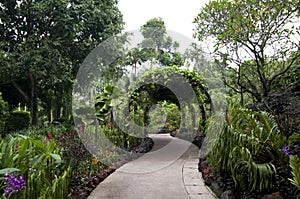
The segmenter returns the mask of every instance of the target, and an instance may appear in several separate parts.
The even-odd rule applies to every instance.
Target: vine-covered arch
[[[130,97],[130,104],[129,102],[130,111],[134,111],[138,108],[143,109],[143,119],[144,119],[143,123],[145,126],[148,122],[149,116],[148,117],[149,110],[152,106],[160,101],[166,100],[171,102],[177,105],[181,109],[182,117],[184,118],[185,111],[180,106],[179,100],[180,101],[184,100],[188,102],[192,96],[196,96],[196,101],[194,101],[190,104],[185,104],[190,110],[193,115],[194,113],[193,121],[192,121],[195,125],[198,122],[200,126],[204,128],[207,118],[213,110],[212,103],[208,90],[203,79],[196,72],[185,69],[182,69],[176,66],[172,66],[168,67],[164,67],[151,70],[147,71],[137,80],[128,93],[128,97]],[[179,96],[174,93],[170,89],[167,85],[174,86],[181,92]],[[197,114],[195,111],[199,109],[201,118],[195,118]],[[192,89],[190,90],[186,88],[187,85]]]
[[[190,141],[194,141],[203,135],[202,132],[205,128],[207,118],[213,112],[212,101],[204,81],[196,72],[191,71],[174,66],[158,68],[147,71],[137,79],[134,83],[130,84],[125,78],[114,86],[107,86],[101,94],[97,96],[95,106],[98,119],[100,126],[109,126],[109,128],[116,129],[118,133],[107,137],[113,140],[121,138],[125,149],[129,148],[127,144],[133,140],[143,140],[148,134],[150,118],[149,113],[151,108],[159,102],[167,101],[177,105],[180,112],[180,129],[178,137],[182,135]]]

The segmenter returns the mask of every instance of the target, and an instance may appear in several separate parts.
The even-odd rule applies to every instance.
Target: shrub
[[[30,125],[31,118],[30,116],[30,112],[27,111],[17,110],[15,111],[14,111],[8,116],[6,125],[5,130],[9,132],[12,132],[24,129],[29,127]]]
[[[3,100],[2,98],[2,94],[0,92],[0,136],[4,130],[5,125],[7,116],[8,114],[8,103]]]

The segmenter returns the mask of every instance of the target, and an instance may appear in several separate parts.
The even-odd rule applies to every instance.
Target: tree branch
[[[12,84],[18,91],[23,97],[28,104],[30,104],[30,98],[28,96],[21,88],[17,83],[13,81]]]
[[[288,71],[289,69],[290,71],[290,69],[296,60],[300,57],[300,53],[296,53],[298,54],[293,58],[292,57],[291,61],[287,67],[282,71],[275,75],[269,80],[269,81],[270,86],[272,82],[278,77],[282,75]]]

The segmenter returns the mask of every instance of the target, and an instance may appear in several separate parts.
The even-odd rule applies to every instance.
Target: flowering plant
[[[287,145],[284,145],[282,149],[279,149],[280,152],[282,153],[282,152],[287,156],[291,155],[289,154],[289,150]]]
[[[23,176],[16,177],[12,174],[8,175],[7,173],[5,174],[4,175],[4,183],[9,185],[5,188],[5,190],[4,191],[7,196],[11,194],[13,191],[16,194],[18,191],[23,190],[26,186],[26,182]]]

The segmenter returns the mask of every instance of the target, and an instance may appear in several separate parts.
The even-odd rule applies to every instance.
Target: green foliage
[[[2,98],[2,94],[0,92],[0,136],[3,133],[6,122],[6,119],[8,115],[8,103],[3,100]]]
[[[155,48],[161,49],[163,45],[165,42],[166,27],[164,21],[160,18],[155,18],[148,20],[141,28],[141,32],[144,38],[145,38],[144,43],[144,44],[149,42],[149,39],[153,45],[152,47]],[[143,46],[143,41],[141,45]],[[146,46],[149,47],[149,46],[150,45]]]
[[[221,117],[216,117],[211,119],[211,124],[206,135],[210,138],[215,138],[210,140],[212,144],[210,146],[211,151],[208,155],[208,160],[215,170],[221,173],[231,173],[231,176],[234,181],[237,188],[244,190],[254,190],[261,191],[271,189],[274,183],[274,176],[276,173],[276,166],[287,167],[286,162],[289,158],[280,152],[280,150],[284,144],[284,140],[274,119],[272,116],[264,112],[254,112],[233,103],[230,106],[226,120],[223,124],[219,125]],[[214,122],[217,126],[213,125]]]
[[[215,42],[215,54],[216,62],[223,71],[225,76],[224,83],[238,93],[249,93],[255,100],[260,101],[273,89],[274,83],[280,81],[282,76],[293,69],[300,55],[298,40],[291,39],[299,34],[299,24],[297,23],[299,14],[299,2],[296,0],[287,1],[283,0],[256,0],[242,1],[236,0],[232,1],[226,0],[211,1],[204,6],[194,21],[196,24],[195,37],[202,41],[208,38],[213,38]]]
[[[200,122],[204,122],[208,113],[206,109],[210,110],[210,97],[207,92],[207,89],[203,82],[202,78],[194,72],[182,69],[174,66],[159,68],[155,70],[151,70],[147,72],[135,82],[136,83],[127,89],[119,89],[115,86],[109,86],[103,87],[96,99],[95,105],[97,117],[100,122],[100,127],[97,136],[97,130],[93,130],[89,131],[91,138],[97,137],[100,141],[103,131],[106,136],[116,146],[130,150],[142,143],[143,139],[147,134],[145,127],[150,127],[151,131],[158,132],[158,126],[163,127],[162,125],[155,124],[159,119],[161,115],[157,117],[150,114],[154,105],[161,104],[165,99],[167,103],[162,105],[162,110],[166,112],[167,119],[165,128],[168,128],[169,132],[179,128],[180,123],[182,116],[184,119],[183,126],[184,128],[193,126],[195,128],[189,128],[190,132],[194,132],[198,130],[196,125]],[[170,79],[175,75],[182,76],[187,82],[195,91],[198,101],[194,104],[184,105],[190,107],[181,107],[181,112],[193,112],[194,115],[198,114],[197,110],[201,107],[201,117],[193,117],[192,114],[183,116],[179,111],[178,100],[171,91],[162,85],[170,83]],[[161,85],[157,84],[142,84],[145,82],[151,82],[159,79],[163,81]],[[115,121],[121,121],[123,125],[115,124]],[[112,108],[119,114],[113,114]],[[185,88],[180,91],[186,92]],[[129,98],[129,107],[127,103]],[[189,96],[190,92],[185,95]],[[141,88],[137,85],[142,85]],[[129,114],[126,111],[128,108]],[[129,125],[133,123],[136,125]],[[108,132],[106,128],[110,129]]]
[[[211,103],[210,98],[210,97],[207,91],[207,87],[201,76],[200,76],[195,72],[183,69],[178,68],[180,67],[173,66],[169,66],[171,67],[166,67],[150,71],[146,73],[138,80],[137,85],[142,82],[150,82],[151,78],[152,80],[153,81],[162,80],[164,84],[168,84],[170,80],[174,75],[179,74],[186,78],[188,83],[191,85],[198,98],[198,102],[201,104],[203,103],[207,103],[207,104]],[[153,89],[153,87],[149,87],[149,89]],[[176,101],[172,100],[174,103],[176,103]],[[184,88],[180,90],[184,91]],[[177,84],[179,84],[178,81]],[[155,90],[155,85],[154,88]]]
[[[179,107],[179,100],[183,100],[181,98],[177,99],[173,92],[167,89],[169,86],[181,91],[180,97],[196,95],[196,102],[187,102],[180,107],[181,126],[184,130],[187,126],[189,130],[192,133],[196,128],[204,125],[207,116],[212,111],[211,100],[207,90],[207,88],[201,76],[197,75],[197,73],[192,71],[181,69],[175,66],[159,68],[154,70],[150,70],[145,73],[131,86],[129,91],[126,95],[130,100],[130,111],[135,111],[140,117],[137,118],[144,120],[142,125],[149,125],[149,110],[160,102],[166,101]],[[186,90],[183,85],[188,85],[193,88],[194,93],[189,93],[193,90]],[[148,84],[144,85],[144,82],[159,82],[159,84]],[[174,130],[179,124],[177,118],[173,128]],[[184,114],[186,111],[195,115],[190,117],[186,114]],[[143,111],[144,114],[140,114],[139,111]],[[190,119],[192,123],[187,124]],[[201,116],[194,116],[201,113]],[[173,78],[177,78],[175,82]]]
[[[16,136],[10,136],[0,142],[0,167],[5,169],[0,170],[0,173],[6,172],[24,176],[26,183],[26,187],[24,190],[17,192],[17,198],[30,198],[34,199],[41,198],[64,198],[68,195],[71,170],[71,168],[66,166],[60,155],[61,150],[53,140],[43,140],[43,137],[33,138],[22,135],[18,135]],[[1,187],[0,192],[2,196],[1,198],[6,198],[3,192],[3,187]],[[15,194],[11,194],[8,198],[13,198]],[[2,185],[2,180],[1,178],[0,183]]]
[[[103,124],[107,118],[110,114],[112,109],[112,107],[116,106],[120,103],[120,99],[118,99],[120,93],[117,87],[113,86],[106,86],[102,92],[102,93],[97,96],[96,99],[95,107],[96,109],[96,114],[98,118],[99,121]],[[114,118],[110,118],[112,122],[112,120]]]
[[[30,198],[35,198],[34,196],[39,196],[36,198],[40,199],[49,199],[66,198],[69,194],[69,185],[70,183],[72,170],[70,166],[64,171],[62,172],[60,176],[54,176],[54,178],[51,183],[52,184],[47,184],[47,187],[43,187],[43,189],[39,188],[40,183],[45,183],[43,178],[48,175],[45,174],[45,170],[40,171],[34,174],[29,176],[28,182],[26,188],[28,191],[18,194],[20,195],[20,199],[23,198],[25,199]]]
[[[299,157],[295,155],[291,155],[290,158],[289,163],[292,170],[292,174],[293,178],[290,178],[289,181],[298,188],[298,193],[300,196],[300,164]]]
[[[300,139],[300,134],[294,134],[290,136],[288,140],[288,144],[290,145],[291,144],[297,140]]]
[[[141,77],[138,80],[135,84],[135,85],[139,85],[143,82],[154,82],[159,80],[163,81],[163,84],[168,84],[170,80],[174,75],[179,74],[186,78],[188,83],[192,86],[198,98],[200,104],[204,102],[206,103],[210,103],[210,97],[207,92],[207,88],[201,76],[200,76],[195,72],[183,69],[178,68],[180,67],[174,66],[170,66],[168,67],[160,68],[153,70],[151,70],[146,73]],[[158,85],[150,85],[145,88],[142,89],[146,90],[155,90]],[[163,98],[163,96],[156,96],[157,100],[160,101],[159,97]],[[174,99],[170,100],[176,103]],[[164,95],[168,95],[165,92]]]
[[[132,136],[133,135],[128,135],[122,131],[120,130],[112,129],[105,127],[102,128],[102,129],[107,138],[112,142],[114,146],[116,146],[120,148],[124,148],[124,143],[127,142],[127,150],[129,151],[137,147],[141,144],[142,140],[140,137]],[[130,132],[131,134],[134,132]]]
[[[70,1],[66,0],[48,1],[2,1],[0,4],[1,9],[0,14],[0,84],[9,84],[17,90],[27,104],[29,105],[32,112],[32,124],[38,125],[38,104],[40,104],[45,108],[47,113],[55,109],[55,120],[62,107],[65,109],[65,116],[70,116],[70,101],[72,89],[72,84],[80,65],[91,50],[97,45],[104,40],[115,34],[120,33],[123,25],[122,16],[117,7],[115,0],[106,0],[100,1],[94,0]]]
[[[137,44],[139,48],[135,48],[131,50],[127,53],[127,59],[126,63],[132,66],[136,73],[137,64],[141,65],[143,62],[150,61],[152,62],[154,60],[162,66],[169,66],[176,65],[180,67],[184,64],[184,60],[182,55],[175,50],[179,47],[179,43],[175,41],[167,34],[166,27],[164,21],[160,18],[154,18],[147,21],[141,28],[141,33],[144,38],[141,43]]]
[[[155,133],[160,130],[162,130],[162,132],[167,133],[174,131],[179,128],[181,118],[180,113],[179,107],[176,104],[168,102],[159,102],[158,107],[154,107],[157,109],[151,110],[150,114],[151,122],[152,126],[149,126],[149,128],[152,128],[152,132]],[[158,129],[158,127],[162,128],[164,129]]]
[[[30,112],[21,110],[16,110],[11,113],[10,114],[7,119],[6,127],[5,128],[7,132],[14,132],[16,131],[25,129],[29,127],[31,122],[31,119]]]

